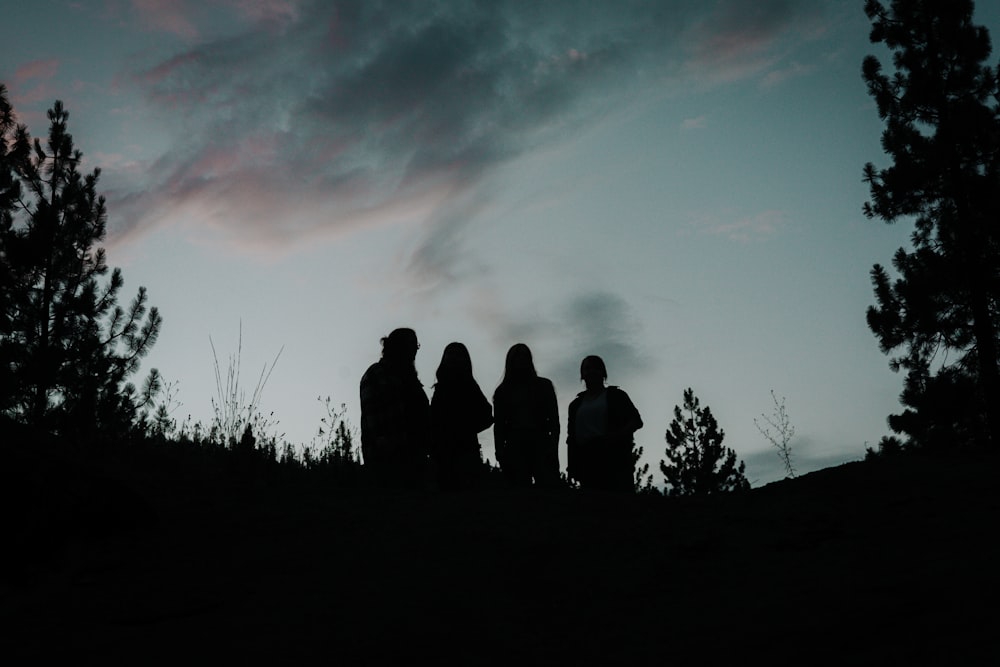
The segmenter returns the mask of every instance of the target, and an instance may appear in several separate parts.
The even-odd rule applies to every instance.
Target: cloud
[[[726,211],[720,214],[706,214],[693,221],[692,226],[702,233],[725,237],[731,240],[745,243],[771,235],[787,224],[786,212],[778,210],[764,210],[751,215],[737,216],[733,211]]]
[[[558,323],[554,330],[562,332],[564,344],[562,357],[554,364],[553,379],[560,386],[573,386],[579,383],[579,366],[582,358],[595,353],[604,360],[609,372],[609,382],[613,384],[619,379],[646,372],[653,366],[637,342],[641,325],[625,299],[612,293],[597,291],[579,295],[571,300],[564,311],[558,315]]]
[[[129,80],[144,93],[152,115],[174,139],[142,180],[124,174],[115,184],[113,232],[140,231],[182,210],[240,244],[263,239],[292,243],[329,230],[389,217],[441,225],[415,257],[414,269],[425,270],[424,259],[442,270],[448,246],[464,224],[453,216],[453,201],[484,185],[484,176],[522,154],[566,140],[637,95],[685,74],[685,62],[719,80],[734,76],[731,63],[753,57],[774,61],[775,45],[815,11],[808,2],[722,2],[709,16],[696,0],[636,1],[622,4],[561,2],[374,2],[310,3],[229,1],[250,23],[238,34],[209,40],[133,71]],[[203,33],[182,1],[136,0],[148,21],[182,37]]]
[[[753,216],[740,219],[734,222],[717,226],[711,232],[715,234],[727,236],[729,239],[746,242],[753,238],[771,235],[781,226],[785,223],[785,213],[777,210],[767,210]]]
[[[183,0],[131,0],[132,7],[142,24],[149,29],[172,34],[191,41],[199,36],[199,31],[190,14],[190,9]]]
[[[510,294],[508,290],[497,290],[490,286],[488,279],[472,283],[463,283],[468,299],[464,307],[496,346],[504,351],[516,341],[529,344],[539,369],[559,387],[580,387],[579,366],[585,356],[595,354],[604,359],[609,372],[609,383],[627,385],[636,376],[645,374],[655,368],[655,362],[639,342],[642,338],[642,320],[626,299],[617,294],[602,290],[578,292],[570,297],[550,297],[538,302],[531,293]]]
[[[417,248],[411,255],[407,269],[415,287],[426,292],[467,280],[474,274],[482,274],[486,269],[471,264],[464,246],[464,232],[469,221],[486,205],[486,200],[469,191],[466,196],[453,198],[450,193],[445,193],[444,202],[435,210],[436,224],[429,227]]]
[[[799,3],[786,0],[761,0],[757,2],[730,0],[716,3],[712,11],[698,20],[686,36],[685,50],[688,56],[685,66],[691,74],[704,81],[725,82],[738,80],[764,72],[780,61],[783,55],[779,47],[782,37],[793,35],[804,36],[822,34],[816,26],[822,23],[823,12],[821,3]]]
[[[22,122],[28,121],[29,116],[33,121],[36,117],[40,120],[44,119],[44,114],[28,113],[22,110],[43,101],[50,101],[55,95],[53,83],[62,62],[57,59],[40,59],[23,63],[15,67],[10,85],[11,97],[17,108],[23,109],[17,113]]]
[[[20,65],[15,69],[13,77],[16,84],[22,85],[29,81],[38,80],[36,79],[47,80],[52,79],[56,74],[61,62],[57,59],[42,59],[28,62]]]
[[[89,167],[91,165],[100,167],[102,170],[110,168],[122,172],[127,172],[138,173],[143,167],[142,163],[127,156],[121,153],[116,153],[94,152],[85,158],[85,166]]]
[[[786,67],[768,72],[762,80],[762,86],[767,87],[774,87],[790,79],[808,75],[814,71],[816,67],[795,62],[793,62]]]
[[[704,129],[707,125],[707,117],[703,115],[697,117],[685,119],[681,124],[681,129],[686,130]]]
[[[282,27],[299,19],[301,15],[301,2],[294,0],[229,0],[233,7],[241,13],[247,19],[261,24]]]

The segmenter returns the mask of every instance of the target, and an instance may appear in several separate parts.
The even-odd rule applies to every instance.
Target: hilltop
[[[592,495],[575,492],[517,492],[496,488],[454,494],[345,487],[191,466],[182,456],[75,456],[7,447],[3,510],[9,536],[0,586],[4,652],[37,657],[54,652],[75,656],[76,661],[262,657],[396,663],[418,658],[455,662],[709,662],[752,658],[780,663],[991,662],[1000,655],[995,645],[998,548],[993,535],[1000,511],[994,478],[999,457],[987,454],[850,463],[761,487],[745,494],[694,499]]]

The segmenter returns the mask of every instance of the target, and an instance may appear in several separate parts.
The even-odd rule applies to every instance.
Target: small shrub
[[[775,406],[773,415],[769,417],[763,413],[759,418],[764,421],[764,426],[755,417],[754,424],[764,437],[778,450],[778,454],[785,468],[787,477],[794,478],[797,474],[792,462],[791,441],[795,433],[795,429],[790,423],[785,407],[785,400],[784,396],[779,402],[773,390],[770,391]]]

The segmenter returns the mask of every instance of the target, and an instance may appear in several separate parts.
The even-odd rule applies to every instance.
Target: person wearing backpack
[[[592,355],[584,358],[581,364],[581,379],[587,387],[570,403],[567,428],[567,460],[569,476],[579,482],[582,489],[631,493],[634,489],[634,462],[632,457],[634,444],[633,433],[644,425],[639,413],[626,392],[615,386],[605,386],[608,371],[600,356]]]

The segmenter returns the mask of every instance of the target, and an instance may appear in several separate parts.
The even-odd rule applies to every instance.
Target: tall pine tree
[[[31,138],[25,125],[17,124],[4,87],[0,85],[0,249],[3,312],[0,321],[0,355],[4,378],[0,407],[5,416],[43,428],[83,435],[127,429],[140,408],[150,403],[159,386],[159,377],[154,368],[140,391],[127,382],[157,339],[162,320],[156,308],[148,308],[146,290],[142,286],[126,310],[117,305],[118,293],[124,283],[119,268],[108,274],[104,248],[94,246],[104,240],[107,216],[104,198],[96,193],[100,169],[84,175],[79,170],[82,158],[67,130],[68,113],[58,100],[48,112],[50,127],[46,144]]]
[[[745,476],[745,463],[741,461],[737,464],[736,453],[731,449],[723,446],[724,432],[720,429],[708,406],[702,408],[692,389],[684,390],[684,407],[674,406],[674,417],[666,433],[667,447],[666,451],[667,461],[660,460],[660,469],[666,480],[666,495],[673,496],[706,495],[745,490],[751,487]]]
[[[16,129],[16,119],[6,95],[6,88],[0,83],[0,414],[6,415],[13,407],[15,398],[13,369],[18,355],[12,340],[13,328],[14,293],[16,282],[9,251],[13,237],[14,214],[20,195],[20,184],[12,164],[14,157],[8,139]]]
[[[869,163],[864,172],[872,194],[864,213],[891,223],[901,219],[915,222],[911,251],[899,249],[893,259],[895,279],[879,264],[871,270],[877,305],[868,309],[868,323],[886,354],[898,354],[890,361],[893,369],[907,372],[901,400],[907,410],[890,418],[890,425],[917,446],[944,446],[988,440],[1000,443],[1000,370],[998,366],[998,295],[1000,291],[1000,94],[998,70],[984,64],[992,51],[988,30],[972,23],[972,0],[893,0],[888,7],[875,0],[867,0],[865,10],[872,23],[871,42],[885,44],[893,53],[894,73],[886,74],[876,56],[865,58],[862,75],[885,123],[881,144],[893,163],[882,170]]]

